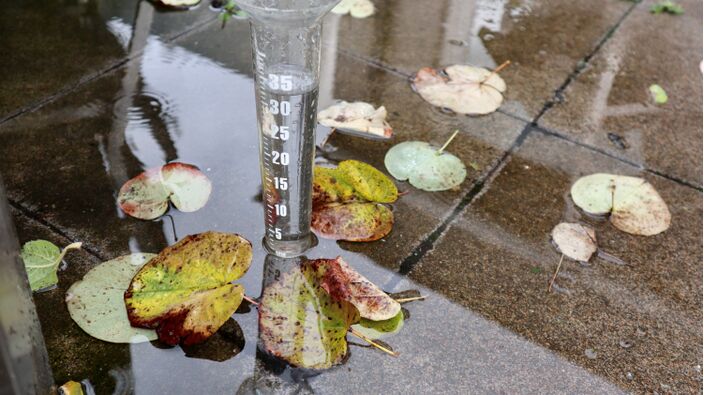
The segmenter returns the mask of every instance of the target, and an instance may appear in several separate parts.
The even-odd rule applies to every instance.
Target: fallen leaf
[[[119,191],[118,202],[122,210],[129,215],[141,219],[154,219],[164,214],[168,208],[169,199],[176,208],[184,212],[193,212],[203,207],[208,201],[212,188],[210,180],[196,167],[192,165],[178,162],[173,162],[158,168],[151,168],[126,182]]]
[[[62,395],[84,395],[83,387],[82,387],[81,383],[73,381],[68,381],[59,388],[59,393]]]
[[[318,113],[317,119],[319,123],[325,126],[337,129],[342,132],[349,131],[362,133],[362,135],[371,135],[386,138],[390,138],[393,132],[392,128],[386,121],[387,112],[384,106],[375,109],[372,105],[364,102],[357,102],[349,103],[345,101],[341,101]]]
[[[654,84],[649,87],[649,90],[654,101],[658,104],[663,104],[667,103],[668,99],[667,93],[665,91],[660,85]]]
[[[477,115],[489,114],[498,109],[503,100],[503,93],[506,89],[505,83],[497,73],[483,68],[464,65],[454,65],[439,71],[429,67],[423,68],[417,72],[412,81],[413,88],[421,97],[434,106],[448,109],[460,114]]]
[[[154,0],[162,5],[168,7],[181,9],[191,7],[196,5],[200,3],[200,0]]]
[[[335,302],[320,284],[321,275],[317,270],[322,268],[305,262],[299,266],[295,266],[291,271],[280,276],[279,280],[266,287],[263,292],[259,308],[259,337],[264,349],[272,355],[296,367],[316,369],[325,369],[344,362],[348,353],[346,335],[349,327],[360,320],[359,312],[352,304],[345,301]]]
[[[207,232],[188,236],[172,246],[166,248],[158,256],[151,260],[135,275],[124,296],[129,319],[133,326],[156,329],[160,341],[172,346],[181,342],[185,345],[201,343],[218,330],[235,311],[243,299],[244,291],[243,286],[230,283],[241,277],[248,270],[252,256],[252,247],[250,242],[238,235],[218,232]]]
[[[348,13],[353,17],[358,18],[365,18],[370,16],[374,14],[375,9],[373,3],[369,0],[342,0],[337,6],[333,8],[331,12],[337,14],[344,15]]]
[[[321,286],[337,301],[346,301],[352,303],[359,311],[361,317],[369,320],[378,321],[391,319],[401,311],[401,305],[389,296],[370,281],[350,267],[340,256],[335,259],[320,259],[309,262],[321,276]]]
[[[454,188],[459,185],[465,180],[467,173],[464,163],[458,157],[446,152],[438,152],[438,149],[425,142],[415,141],[408,141],[396,145],[387,152],[384,161],[387,171],[395,178],[402,181],[408,180],[414,187],[427,191],[442,191]]]
[[[377,321],[362,318],[358,324],[352,325],[353,330],[354,329],[368,338],[374,340],[392,335],[397,333],[402,329],[404,321],[404,315],[401,310],[397,315],[387,320]]]
[[[70,244],[62,250],[51,242],[44,240],[33,240],[24,244],[21,251],[21,256],[26,269],[31,290],[36,291],[43,290],[52,287],[58,283],[57,271],[61,262],[68,251],[72,249],[79,249],[83,243],[78,242]]]
[[[616,228],[631,234],[648,236],[660,233],[668,229],[671,222],[671,215],[667,206],[653,186],[645,180],[641,178],[599,173],[580,178],[571,188],[571,196],[576,205],[586,212],[593,215],[610,215],[610,221]]]
[[[313,210],[311,226],[318,236],[328,239],[360,242],[375,241],[387,235],[393,228],[394,219],[392,211],[382,204],[372,203],[348,203],[343,204],[324,205]]]
[[[667,13],[675,15],[680,15],[684,13],[683,7],[670,0],[665,0],[652,5],[650,9],[650,13],[656,14]]]
[[[91,336],[104,341],[114,343],[135,343],[156,340],[158,336],[154,330],[135,328],[130,325],[125,306],[123,296],[132,279],[145,263],[156,256],[155,254],[141,253],[135,253],[104,262],[90,270],[83,278],[72,285],[66,293],[66,302],[70,316],[85,332]]]
[[[419,298],[422,296],[419,290],[413,289],[409,290],[407,290],[388,294],[391,298],[395,300],[404,299]]]
[[[353,160],[348,160],[340,163],[336,169],[316,166],[314,173],[313,188],[313,210],[311,226],[318,236],[337,240],[358,241],[371,241],[380,239],[391,231],[393,224],[393,214],[389,208],[379,203],[391,203],[398,199],[398,191],[394,183],[388,177],[372,166],[365,163]]]
[[[554,242],[559,252],[572,259],[582,262],[587,262],[597,250],[596,234],[593,228],[577,223],[560,223],[553,228],[551,235]]]

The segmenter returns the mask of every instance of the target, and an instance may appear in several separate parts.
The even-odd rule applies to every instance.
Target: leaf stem
[[[393,351],[375,342],[371,339],[359,332],[354,329],[350,328],[349,331],[355,336],[361,339],[384,352],[395,357],[398,357],[399,353]]]
[[[436,155],[438,155],[442,154],[443,150],[449,145],[459,132],[459,128],[458,130],[455,130],[453,134],[450,137],[443,145],[441,148],[436,151]]]
[[[418,300],[423,300],[427,298],[428,297],[423,295],[421,296],[395,299],[395,301],[399,303],[403,303],[410,302]]]
[[[562,254],[559,262],[555,272],[549,284],[548,288],[548,292],[549,294],[552,290],[553,285],[559,271],[562,263],[564,259],[564,254]]]
[[[253,299],[245,295],[243,295],[243,299],[245,300],[251,304],[257,306],[255,307],[259,307],[259,303]]]
[[[510,60],[506,60],[506,61],[497,67],[489,74],[488,73],[487,77],[480,83],[483,84],[490,78],[495,74],[497,74],[512,63],[511,62]]]
[[[31,266],[27,266],[35,269],[42,268],[54,267],[58,266],[65,256],[68,251],[74,249],[80,249],[82,245],[82,242],[74,242],[64,247],[59,256],[50,264]]]

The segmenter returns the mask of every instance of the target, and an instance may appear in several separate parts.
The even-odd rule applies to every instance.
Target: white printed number
[[[291,91],[293,86],[292,76],[288,75],[282,75],[280,76],[276,74],[269,74],[268,79],[269,88],[274,90]]]
[[[273,138],[277,138],[284,141],[288,140],[289,136],[289,130],[288,126],[282,126],[280,127],[276,125],[271,125],[271,135]]]
[[[284,217],[288,216],[287,215],[287,208],[285,205],[277,204],[276,203],[275,208],[277,216]]]
[[[290,102],[286,101],[282,101],[280,102],[271,98],[269,108],[270,113],[276,115],[280,114],[284,116],[290,115],[291,106],[290,108]]]
[[[289,154],[285,152],[281,153],[277,152],[278,151],[274,151],[272,152],[273,162],[274,164],[278,164],[283,166],[287,166],[289,163]]]
[[[275,177],[274,180],[275,184],[275,188],[278,190],[287,190],[288,187],[287,178],[283,177]]]
[[[282,239],[282,235],[281,230],[280,228],[276,228],[274,229],[275,237],[277,240],[281,240]]]

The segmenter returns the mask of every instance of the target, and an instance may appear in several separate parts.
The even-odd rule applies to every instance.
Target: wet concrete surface
[[[539,123],[546,128],[564,133],[573,139],[597,147],[617,156],[701,187],[702,183],[702,169],[701,165],[702,75],[700,68],[702,41],[702,10],[700,1],[679,1],[686,11],[683,15],[653,15],[648,10],[655,1],[645,1],[639,4],[589,65],[564,92],[564,99],[547,112]],[[648,89],[651,84],[660,84],[668,94],[668,103],[659,105],[654,102]]]
[[[387,340],[402,354],[398,359],[356,345],[347,364],[311,377],[275,365],[257,350],[256,309],[233,316],[244,334],[244,350],[224,363],[186,357],[180,348],[164,349],[151,344],[113,345],[90,338],[70,320],[63,301],[65,290],[98,262],[131,252],[156,252],[188,234],[211,230],[235,232],[254,242],[253,268],[239,281],[251,297],[261,294],[266,255],[259,243],[263,233],[249,27],[246,21],[231,19],[223,29],[206,3],[188,13],[158,12],[148,3],[86,3],[98,10],[93,27],[104,52],[71,64],[80,48],[55,54],[55,65],[64,75],[39,74],[31,80],[16,62],[0,61],[24,96],[4,91],[0,114],[17,114],[40,102],[41,107],[0,123],[0,168],[15,214],[21,242],[43,237],[61,245],[82,240],[86,251],[70,254],[57,290],[35,295],[56,381],[89,379],[103,394],[112,392],[115,377],[139,394],[248,391],[336,393],[346,389],[362,392],[543,393],[617,393],[624,390],[656,390],[660,383],[679,393],[701,388],[701,372],[694,371],[701,343],[701,191],[647,174],[673,211],[673,228],[661,236],[634,239],[601,224],[598,236],[611,242],[607,251],[636,266],[627,270],[598,262],[584,272],[606,270],[595,279],[566,264],[557,285],[572,294],[546,294],[545,278],[557,261],[546,234],[562,218],[578,218],[566,192],[579,174],[605,170],[638,175],[635,167],[531,128],[527,124],[549,101],[554,91],[630,8],[631,2],[599,1],[599,7],[555,1],[496,2],[468,1],[434,2],[414,7],[402,1],[377,5],[378,15],[365,20],[330,15],[326,20],[320,91],[320,108],[339,100],[361,100],[386,107],[396,136],[388,143],[333,133],[319,152],[318,163],[358,158],[382,169],[385,150],[404,140],[421,140],[441,145],[456,128],[462,131],[448,149],[468,165],[468,179],[455,191],[428,193],[399,182],[404,195],[394,206],[396,223],[390,236],[373,243],[322,242],[307,255],[311,258],[341,256],[387,291],[420,288],[430,299],[407,305],[411,315],[402,332]],[[510,91],[501,111],[485,117],[459,117],[429,106],[411,90],[406,77],[417,68],[463,62],[492,66],[508,58],[516,63],[503,74]],[[206,207],[196,213],[181,213],[173,209],[159,221],[141,221],[124,216],[114,201],[121,183],[143,170],[174,159],[198,165],[213,182],[214,192]],[[18,38],[1,36],[0,48],[22,46]],[[622,337],[635,345],[619,353],[612,348]],[[17,8],[26,19],[47,10]],[[440,45],[450,39],[463,39],[472,45]],[[317,141],[321,144],[330,131],[319,126]],[[42,53],[48,49],[31,47],[22,56]],[[647,334],[637,338],[625,332],[639,328]],[[587,347],[596,351],[597,359],[583,357]],[[520,174],[523,164],[541,169]],[[477,192],[482,197],[461,210]],[[436,247],[427,257],[423,245]],[[412,268],[410,278],[397,274]],[[474,20],[471,30],[460,22]],[[112,63],[112,71],[98,73]]]
[[[573,361],[635,393],[653,393],[669,387],[673,393],[696,393],[701,391],[702,257],[701,253],[702,199],[700,192],[659,177],[645,174],[630,166],[562,140],[536,133],[531,135],[493,182],[487,193],[479,197],[457,219],[437,243],[435,249],[411,271],[410,278],[445,295],[460,304]],[[672,212],[672,227],[663,233],[652,237],[633,236],[617,230],[607,221],[596,221],[581,214],[572,202],[569,193],[570,185],[580,177],[595,172],[643,176],[657,188]],[[547,293],[547,285],[561,257],[550,243],[550,232],[559,222],[579,222],[594,225],[600,249],[627,262],[627,266],[620,266],[595,257],[587,267],[568,259],[563,264],[552,293]]]

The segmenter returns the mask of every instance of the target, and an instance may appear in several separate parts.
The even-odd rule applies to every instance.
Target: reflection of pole
[[[107,152],[107,157],[110,167],[109,172],[117,189],[129,178],[125,162],[121,151],[126,145],[125,133],[128,122],[128,113],[138,89],[141,62],[136,57],[141,54],[146,46],[154,14],[154,6],[149,2],[144,0],[139,3],[133,31],[128,50],[128,59],[132,59],[125,66],[125,73],[121,82],[121,88],[113,109],[114,120],[108,137]]]
[[[236,395],[271,393],[314,393],[307,379],[318,374],[314,371],[292,368],[285,363],[270,356],[258,345],[253,376],[244,381],[238,390]],[[283,258],[272,255],[267,255],[264,266],[262,293],[269,286],[280,279],[282,275],[298,267],[308,259],[305,257]]]

